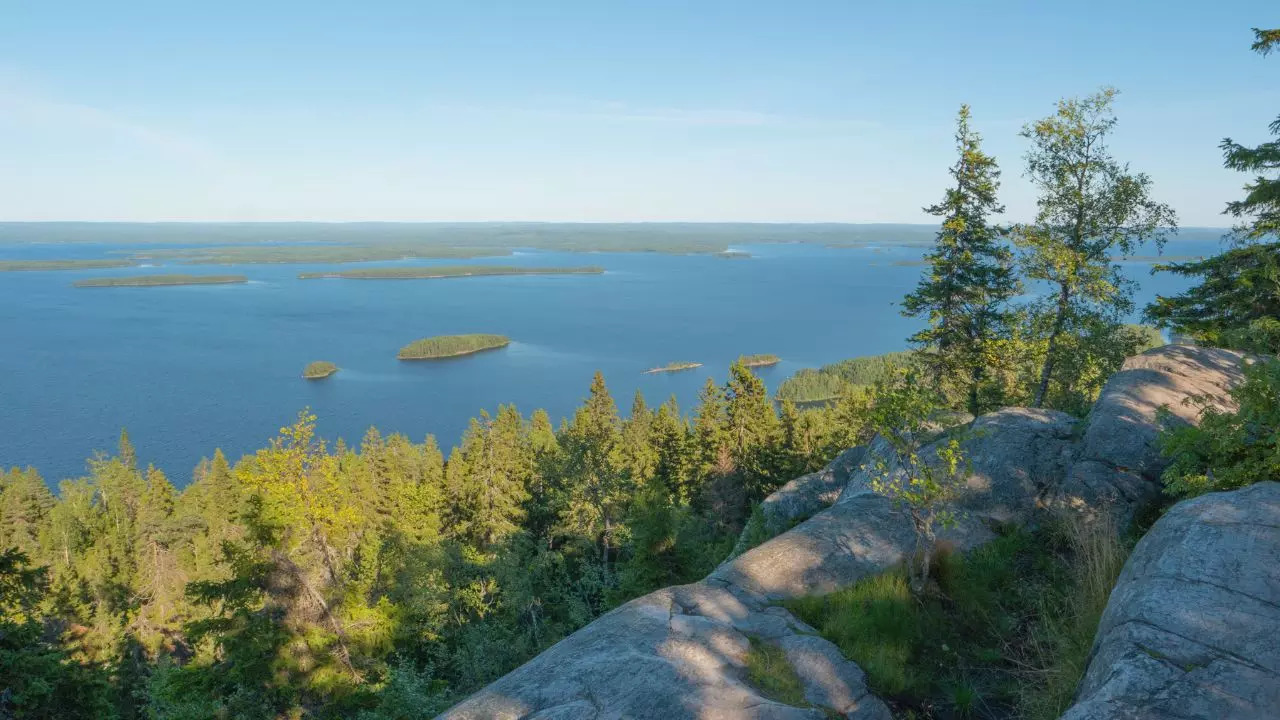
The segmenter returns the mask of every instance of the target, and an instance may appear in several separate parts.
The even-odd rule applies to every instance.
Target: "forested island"
[[[310,363],[304,368],[303,377],[309,380],[315,380],[327,378],[337,372],[339,368],[334,363],[327,361],[315,361]]]
[[[417,340],[401,348],[398,354],[399,360],[425,360],[449,358],[505,347],[511,342],[507,336],[492,334],[463,334],[459,335],[436,336]]]
[[[596,266],[566,267],[534,267],[474,265],[470,266],[407,267],[389,267],[327,272],[305,272],[298,275],[299,279],[324,279],[329,278],[374,280],[383,279],[436,279],[466,277],[529,275],[603,274],[604,268]]]
[[[743,355],[738,358],[738,363],[748,368],[761,367],[767,367],[777,365],[780,361],[779,356],[772,354],[753,354],[751,355]]]
[[[180,274],[158,274],[150,275],[93,278],[76,281],[73,286],[83,288],[124,287],[149,287],[226,284],[240,284],[248,281],[245,275],[202,275]]]
[[[72,270],[81,269],[106,269],[128,267],[136,265],[135,261],[124,259],[67,259],[65,260],[0,260],[0,272],[33,271]]]
[[[346,263],[416,259],[462,259],[511,255],[511,249],[484,247],[456,247],[427,244],[393,244],[314,245],[251,245],[203,248],[184,248],[155,250],[133,256],[136,260],[151,259],[168,259],[195,265]]]
[[[703,364],[699,362],[679,361],[670,363],[664,366],[652,368],[644,371],[644,374],[654,374],[683,371],[697,368],[702,366]]]

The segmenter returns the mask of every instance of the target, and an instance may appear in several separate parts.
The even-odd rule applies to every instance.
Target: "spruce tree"
[[[1245,199],[1229,202],[1225,212],[1241,220],[1236,229],[1237,238],[1243,242],[1252,242],[1280,236],[1280,115],[1269,126],[1270,133],[1278,138],[1252,147],[1243,146],[1229,138],[1223,140],[1220,146],[1224,154],[1224,167],[1242,172],[1257,173],[1255,180],[1245,186]],[[1265,57],[1280,46],[1280,29],[1263,30],[1254,28],[1255,40],[1251,48]]]
[[[600,564],[607,574],[617,526],[625,515],[630,494],[627,475],[622,466],[619,447],[621,440],[618,412],[601,373],[595,372],[587,401],[575,412],[572,420],[561,434],[560,442],[564,452],[563,500],[561,506],[561,522],[566,529],[598,543]]]
[[[997,389],[991,387],[988,367],[1007,364],[1007,342],[1011,314],[1005,305],[1019,290],[1012,266],[1012,253],[1001,243],[1001,231],[990,223],[990,216],[1004,212],[997,198],[1000,173],[994,158],[982,151],[980,134],[970,128],[970,108],[963,104],[958,114],[955,141],[959,157],[949,172],[954,181],[941,202],[924,210],[943,219],[934,250],[924,257],[930,266],[915,290],[903,300],[903,314],[909,317],[927,316],[929,326],[910,337],[928,374],[940,390],[959,396],[970,412],[976,414],[1000,402]]]

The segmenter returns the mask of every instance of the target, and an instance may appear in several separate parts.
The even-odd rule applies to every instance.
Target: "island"
[[[126,259],[69,259],[65,260],[0,260],[0,272],[19,271],[39,271],[89,269],[106,269],[135,266],[136,262]]]
[[[477,247],[453,247],[418,244],[332,245],[306,245],[253,244],[237,246],[194,248],[159,249],[133,255],[134,260],[163,259],[194,265],[335,263],[347,263],[417,259],[467,259],[481,257],[510,255],[512,251],[507,248]]]
[[[652,374],[683,371],[701,367],[703,363],[697,362],[672,362],[665,366],[654,368],[644,371],[644,374]]]
[[[326,378],[337,372],[339,368],[334,363],[327,361],[315,361],[308,364],[304,369],[303,374],[303,378],[310,380],[317,380]]]
[[[299,279],[315,279],[332,278],[374,280],[383,279],[399,280],[406,279],[439,279],[443,278],[520,275],[602,274],[605,269],[595,266],[569,267],[530,267],[473,265],[469,266],[399,267],[387,267],[325,272],[305,272],[298,275]]]
[[[748,252],[733,250],[725,250],[715,254],[715,256],[724,259],[749,259],[753,256]]]
[[[401,348],[398,354],[399,360],[428,360],[455,357],[504,347],[510,344],[510,339],[505,336],[493,334],[464,334],[429,337],[417,340]]]
[[[75,287],[89,288],[112,287],[150,287],[247,283],[247,277],[243,275],[199,275],[177,274],[158,274],[118,277],[105,277],[84,279],[74,283]]]
[[[776,355],[770,354],[755,354],[740,356],[737,362],[747,368],[764,367],[768,367],[776,365],[780,362],[780,358]]]

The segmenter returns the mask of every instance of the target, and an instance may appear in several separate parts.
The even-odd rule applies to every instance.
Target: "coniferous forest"
[[[1089,97],[1064,100],[1045,119],[1026,125],[1026,172],[1039,193],[1038,216],[1025,224],[998,226],[1000,167],[984,150],[967,106],[959,112],[950,185],[930,210],[942,223],[920,282],[900,308],[928,326],[908,339],[911,353],[850,363],[794,384],[795,397],[824,400],[803,408],[772,397],[751,369],[734,363],[722,385],[709,381],[692,409],[635,396],[622,408],[597,373],[575,412],[563,420],[507,405],[476,416],[460,439],[411,438],[370,429],[357,445],[320,439],[307,409],[254,454],[232,460],[213,448],[181,491],[136,453],[124,431],[115,452],[88,459],[88,474],[51,490],[35,469],[12,468],[0,478],[0,718],[430,718],[618,604],[660,587],[699,579],[734,551],[760,500],[789,480],[822,467],[844,449],[869,441],[907,385],[916,410],[980,413],[1011,404],[1051,407],[1082,416],[1124,358],[1150,345],[1150,333],[1128,326],[1133,291],[1111,258],[1163,240],[1177,225],[1149,178],[1108,153],[1115,91],[1107,89]],[[1262,175],[1228,211],[1240,218],[1240,247],[1217,258],[1168,268],[1200,283],[1183,296],[1161,299],[1146,311],[1150,322],[1195,340],[1270,354],[1277,350],[1276,191],[1277,143],[1248,147],[1224,141],[1228,167]],[[1172,495],[1195,494],[1273,476],[1275,440],[1253,434],[1257,418],[1275,422],[1279,382],[1274,363],[1258,362],[1241,396],[1247,417],[1220,413],[1166,438]],[[1280,45],[1280,31],[1258,31],[1254,49],[1264,53]]]

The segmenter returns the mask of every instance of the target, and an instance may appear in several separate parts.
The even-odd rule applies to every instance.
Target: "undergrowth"
[[[789,600],[787,607],[829,639],[866,671],[870,688],[894,707],[897,716],[919,718],[1057,718],[1068,705],[1087,663],[1097,625],[1130,547],[1105,519],[1088,523],[1074,519],[1032,532],[1008,529],[993,541],[965,555],[941,552],[928,589],[919,599],[911,594],[905,567],[867,578],[835,593]]]

